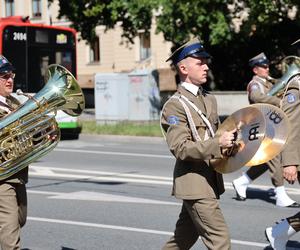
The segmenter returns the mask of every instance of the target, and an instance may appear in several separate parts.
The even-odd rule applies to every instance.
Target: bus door
[[[45,82],[45,76],[47,69],[49,65],[55,63],[55,58],[54,54],[50,51],[46,49],[42,48],[36,48],[32,46],[27,50],[29,50],[28,63],[28,83],[29,87],[28,91],[32,93],[36,93],[37,92],[44,86]]]

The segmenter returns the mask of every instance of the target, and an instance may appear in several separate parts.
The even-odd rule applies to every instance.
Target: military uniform
[[[282,108],[286,114],[290,122],[289,136],[284,149],[281,154],[282,156],[282,165],[285,166],[294,165],[298,166],[298,181],[300,184],[300,143],[299,145],[300,137],[300,125],[299,127],[300,121],[300,77],[296,76],[289,84],[282,101]],[[297,232],[300,231],[300,213],[297,214],[287,219],[291,225]]]
[[[20,249],[20,231],[21,227],[25,224],[27,215],[27,197],[25,184],[27,183],[28,179],[28,169],[27,167],[12,176],[0,181],[0,241],[1,249],[3,250]],[[6,97],[0,96],[0,118],[2,118],[12,111],[17,108],[20,104],[17,99],[11,96]],[[3,66],[3,61],[5,61],[1,55],[0,57],[0,73],[1,71],[1,66]],[[13,69],[8,67],[10,71]],[[7,67],[6,63],[4,66]]]
[[[300,205],[289,197],[285,191],[283,174],[282,170],[281,159],[281,155],[279,154],[274,158],[266,163],[256,166],[249,168],[242,176],[238,178],[233,181],[233,186],[236,192],[237,200],[246,200],[246,190],[249,184],[264,173],[269,169],[271,174],[271,179],[272,183],[275,187],[276,199],[276,205],[284,207],[299,207]],[[280,97],[274,96],[270,96],[266,94],[273,88],[273,84],[269,75],[269,61],[264,53],[261,53],[254,57],[249,60],[249,66],[252,68],[254,75],[252,79],[249,83],[247,87],[248,99],[250,104],[259,103],[267,103],[279,107],[281,103]]]
[[[266,103],[274,105],[278,107],[280,106],[280,100],[278,97],[274,96],[268,96],[267,94],[273,86],[273,84],[270,80],[254,75],[252,79],[249,83],[247,87],[248,100],[250,104],[257,103]]]
[[[217,111],[217,105],[215,97],[201,89],[193,93],[186,87],[192,83],[182,83],[175,94],[167,101],[162,110],[161,121],[161,125],[168,145],[170,150],[176,159],[173,175],[173,186],[172,193],[176,198],[184,200],[174,234],[162,249],[190,249],[200,236],[208,249],[230,249],[230,241],[228,229],[218,203],[218,198],[224,191],[224,187],[222,175],[216,172],[210,164],[209,160],[223,157],[222,156],[218,137],[213,137],[214,131],[216,131],[219,123]],[[203,48],[198,41],[184,45],[183,52],[188,54],[190,49],[198,49]],[[178,56],[173,61],[178,62]],[[193,48],[189,48],[190,44]]]
[[[290,122],[289,136],[284,149],[281,154],[282,166],[298,166],[298,181],[300,184],[300,143],[299,145],[300,136],[300,76],[295,76],[287,85],[283,94],[282,101],[282,108],[286,114]],[[296,233],[300,231],[300,211],[292,216],[281,220],[280,222],[275,225],[271,227],[266,228],[265,233],[269,242],[274,249],[286,249],[286,245],[288,240]]]
[[[290,126],[289,135],[285,148],[282,153],[282,166],[295,165],[300,165],[300,143],[299,145],[300,137],[300,125],[299,127],[300,119],[300,102],[299,98],[300,94],[299,90],[300,78],[298,75],[290,82],[282,101],[282,109],[286,114],[290,122]],[[297,171],[300,171],[299,166]]]
[[[248,99],[250,104],[259,103],[266,103],[274,105],[278,107],[280,106],[280,98],[273,96],[268,96],[267,94],[273,86],[273,83],[267,79],[254,75],[252,79],[249,83],[247,87]],[[276,187],[284,185],[284,181],[280,161],[280,156],[276,156],[278,157],[264,164],[258,166],[252,167],[246,172],[249,177],[252,181],[260,176],[269,169],[271,174],[271,178],[272,184]]]

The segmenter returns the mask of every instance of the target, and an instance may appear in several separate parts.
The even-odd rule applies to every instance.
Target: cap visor
[[[201,51],[194,53],[191,55],[189,56],[200,58],[211,58],[212,56],[205,51]]]

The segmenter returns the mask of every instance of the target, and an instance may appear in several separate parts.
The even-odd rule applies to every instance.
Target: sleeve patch
[[[293,103],[297,100],[296,99],[295,95],[290,93],[287,97],[287,102],[289,103]]]
[[[178,125],[179,123],[179,118],[176,116],[172,115],[168,117],[167,120],[168,124],[173,125]]]
[[[250,88],[250,91],[255,91],[259,89],[259,86],[256,84],[252,84]]]

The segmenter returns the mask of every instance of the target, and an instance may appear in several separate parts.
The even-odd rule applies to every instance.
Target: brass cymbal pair
[[[234,146],[228,150],[230,153],[226,155],[226,153],[222,159],[211,160],[211,163],[217,172],[224,173],[229,173],[237,170],[244,166],[250,167],[264,163],[272,159],[283,150],[285,144],[288,136],[289,124],[288,119],[284,112],[276,106],[268,104],[252,104],[235,112],[226,119],[220,126],[216,133],[216,137],[222,134],[226,131],[237,130]]]

